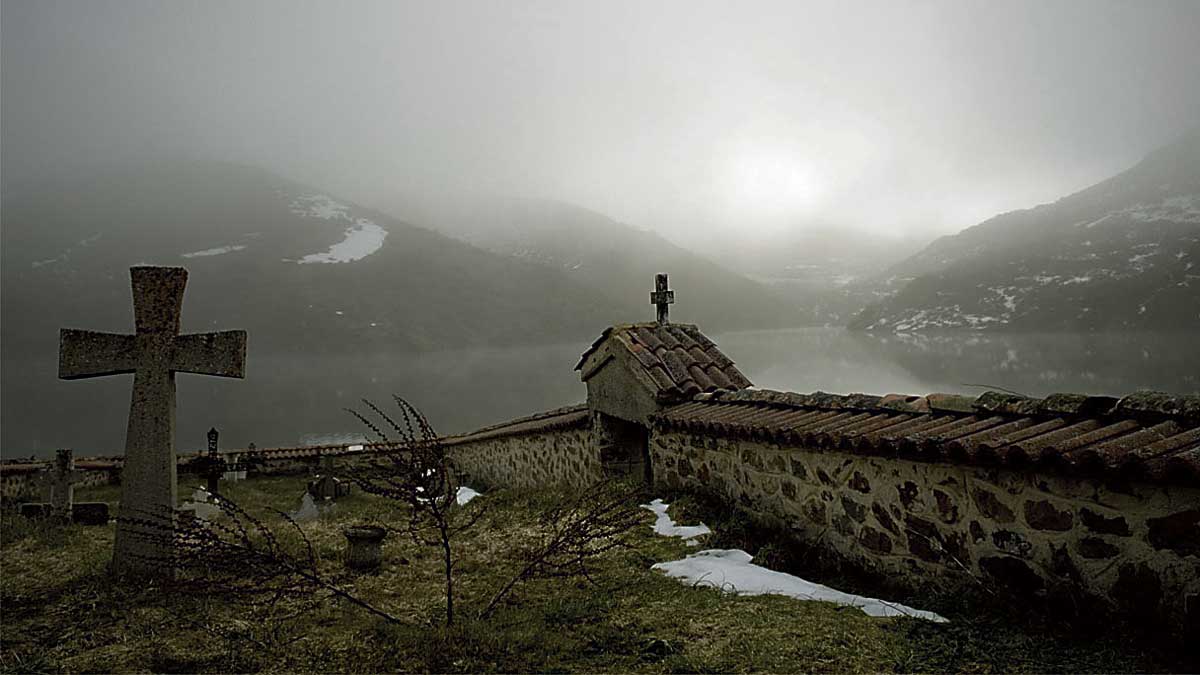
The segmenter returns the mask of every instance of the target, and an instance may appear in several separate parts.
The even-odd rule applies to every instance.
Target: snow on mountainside
[[[1199,132],[1155,152],[1128,171],[1053,203],[998,216],[956,235],[944,237],[887,272],[885,278],[910,279],[893,294],[861,311],[850,324],[853,328],[902,332],[951,329],[1084,330],[1139,328],[1164,330],[1200,328],[1200,136]]]
[[[190,331],[245,327],[250,333],[250,350],[319,351],[388,350],[394,352],[586,339],[620,316],[611,303],[560,271],[512,260],[347,202],[258,169],[208,162],[166,162],[61,174],[34,187],[5,194],[0,248],[3,301],[0,320],[5,357],[26,354],[53,355],[60,326],[124,332],[132,330],[128,267],[139,264],[185,266],[191,271],[183,312],[183,328]]]
[[[300,258],[299,263],[341,263],[359,260],[379,250],[382,247],[388,232],[370,219],[353,217],[349,212],[349,207],[334,200],[326,195],[309,195],[298,198],[289,205],[292,213],[304,217],[347,222],[352,224],[345,230],[345,239],[331,246],[327,252],[310,254]]]

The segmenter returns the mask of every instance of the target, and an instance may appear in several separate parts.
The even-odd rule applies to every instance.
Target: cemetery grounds
[[[1018,607],[966,605],[960,596],[931,594],[890,598],[944,615],[948,624],[907,618],[873,618],[854,608],[771,595],[737,596],[703,584],[682,583],[650,568],[655,563],[676,560],[696,551],[680,539],[654,535],[650,511],[632,536],[632,548],[613,550],[598,562],[592,579],[540,579],[525,583],[487,620],[473,618],[520,564],[516,556],[541,514],[566,495],[546,490],[502,490],[488,493],[462,508],[488,507],[482,519],[457,539],[456,624],[446,628],[440,553],[391,533],[383,544],[384,565],[377,574],[345,575],[341,559],[346,543],[341,530],[351,523],[396,519],[393,504],[358,492],[342,499],[318,518],[301,524],[326,570],[350,591],[404,622],[388,623],[342,600],[289,599],[263,606],[244,606],[234,598],[171,593],[150,580],[114,585],[104,571],[112,552],[114,526],[54,528],[4,510],[0,547],[0,672],[579,672],[745,672],[749,671],[896,672],[1115,672],[1189,670],[1187,656],[1132,641],[1120,630],[1087,637],[1061,622],[1035,616]],[[702,540],[701,548],[742,548],[756,555],[754,562],[847,591],[888,597],[887,592],[853,575],[793,554],[794,547],[747,524],[735,513],[687,494],[646,494],[641,504],[660,496],[671,504],[670,515],[681,524],[706,522],[715,532]],[[296,511],[305,487],[305,477],[265,477],[221,486],[234,501],[284,533],[286,522],[268,510]],[[76,500],[118,502],[119,486],[77,488]],[[181,476],[180,495],[191,495],[198,481]]]

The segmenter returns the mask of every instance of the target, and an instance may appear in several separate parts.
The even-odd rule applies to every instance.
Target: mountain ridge
[[[880,275],[879,280],[911,279],[888,297],[863,309],[849,324],[851,328],[871,330],[1065,330],[1172,329],[1200,327],[1200,272],[1194,265],[1200,258],[1200,131],[1154,151],[1131,168],[1049,204],[1001,214],[953,235],[943,237]]]
[[[556,200],[515,197],[478,197],[424,202],[418,217],[435,229],[492,252],[563,270],[621,307],[626,317],[649,316],[648,297],[654,273],[669,272],[671,285],[678,292],[670,313],[673,319],[696,324],[709,331],[733,330],[795,326],[802,322],[797,304],[787,295],[732,270],[711,259],[679,245],[654,232],[633,227],[588,208]],[[398,214],[413,201],[405,199],[379,208]]]
[[[131,311],[126,268],[136,264],[184,265],[192,271],[183,317],[185,328],[206,330],[213,326],[248,328],[253,342],[275,349],[317,350],[394,349],[413,351],[459,347],[529,343],[529,322],[541,327],[532,337],[545,341],[582,338],[617,318],[617,309],[567,277],[534,265],[517,264],[435,232],[329,196],[319,190],[276,176],[265,169],[210,162],[134,164],[79,182],[72,180],[6,198],[3,219],[3,329],[6,355],[22,351],[44,352],[59,325],[128,331]]]

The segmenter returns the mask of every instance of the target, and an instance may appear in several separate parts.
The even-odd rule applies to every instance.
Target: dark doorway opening
[[[653,482],[652,469],[648,449],[649,432],[645,426],[601,413],[596,413],[596,421],[601,462],[604,476],[640,476],[648,486]]]

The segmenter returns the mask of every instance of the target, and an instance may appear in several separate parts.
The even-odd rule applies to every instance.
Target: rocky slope
[[[1007,330],[1198,329],[1200,323],[1200,138],[1200,131],[1154,152],[1132,168],[1098,184],[1050,204],[1000,215],[958,234],[942,238],[888,271],[880,280],[899,286],[898,292],[864,309],[849,323],[852,328],[901,332],[949,329]]]

